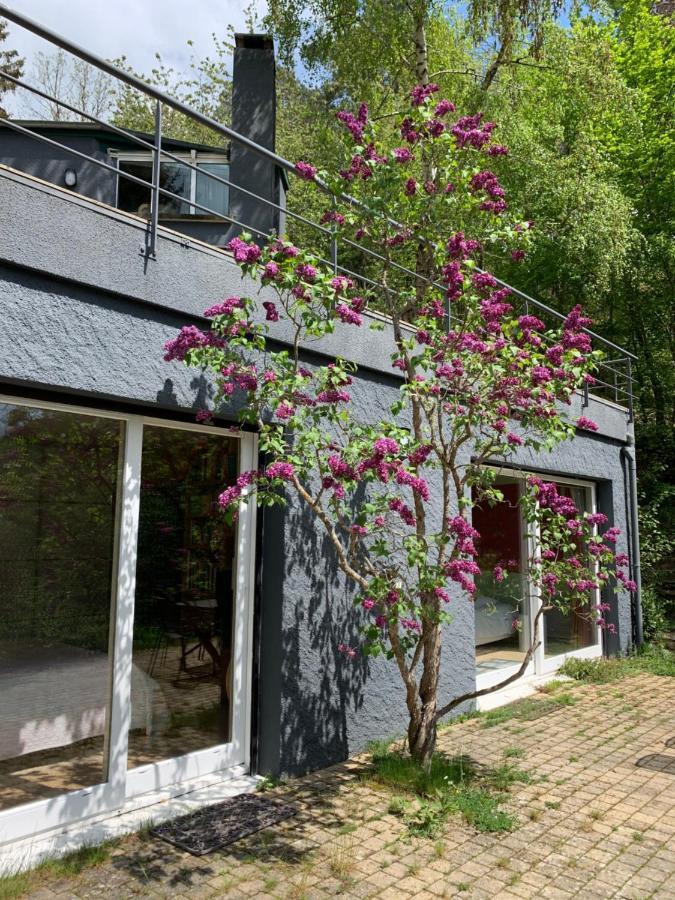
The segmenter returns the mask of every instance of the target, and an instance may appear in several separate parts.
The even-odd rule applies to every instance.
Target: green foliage
[[[675,620],[675,575],[673,558],[675,554],[675,533],[673,529],[675,522],[675,485],[658,481],[658,473],[655,479],[647,483],[641,493],[641,504],[639,514],[643,592],[642,602],[645,638],[649,640],[658,639]]]
[[[23,872],[13,875],[0,877],[0,900],[11,900],[27,895],[32,885],[31,873]]]
[[[231,107],[232,85],[227,63],[231,48],[230,41],[218,39],[214,34],[212,55],[200,60],[192,57],[187,74],[166,64],[157,52],[155,67],[148,73],[135,72],[124,56],[114,61],[117,65],[198,111],[226,125],[231,122]],[[144,132],[154,132],[154,100],[130,87],[122,87],[112,119],[117,126]],[[223,137],[168,107],[163,107],[163,133],[171,138],[218,146],[223,143]]]
[[[641,673],[670,677],[675,677],[675,653],[657,645],[644,645],[640,651],[623,658],[605,659],[583,659],[571,658],[565,661],[560,670],[562,674],[579,681],[596,684],[612,682]]]
[[[19,897],[37,895],[40,891],[41,880],[45,875],[57,878],[74,878],[87,869],[101,865],[109,859],[113,848],[119,843],[116,839],[97,845],[86,845],[61,857],[47,860],[32,870],[3,877],[0,876],[0,900],[12,900]]]
[[[515,818],[501,808],[505,794],[514,783],[529,783],[530,775],[508,764],[493,770],[478,770],[469,757],[448,757],[440,753],[434,754],[428,766],[424,766],[403,753],[387,750],[389,742],[380,742],[372,746],[373,780],[396,791],[388,806],[390,814],[401,817],[412,835],[430,838],[438,837],[450,815],[461,814],[477,831],[488,832],[510,831],[515,825]]]
[[[485,712],[481,717],[483,727],[487,728],[497,726],[512,720],[529,721],[539,718],[564,706],[574,705],[575,700],[570,694],[565,693],[544,699],[534,698],[528,698]]]
[[[513,785],[518,783],[529,784],[532,780],[530,774],[512,764],[506,763],[490,771],[487,777],[488,782],[496,789],[500,791],[506,791]]]

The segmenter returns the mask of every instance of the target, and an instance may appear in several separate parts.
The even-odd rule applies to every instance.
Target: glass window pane
[[[109,715],[111,664],[109,638],[116,507],[118,503],[122,422],[104,418],[0,403],[0,808],[45,798],[105,781],[104,741]]]
[[[117,205],[119,209],[147,218],[150,213],[150,185],[152,181],[152,164],[151,160],[145,161],[132,162],[121,159],[117,162],[119,170],[130,174],[147,182],[147,187],[129,179],[123,176],[118,176],[118,201]]]
[[[179,163],[161,162],[160,167],[160,187],[185,199],[190,200],[190,184],[192,173],[188,167]],[[179,215],[188,215],[192,212],[189,204],[168,196],[160,194],[159,203],[159,217],[171,217]]]
[[[229,187],[197,172],[196,191],[196,202],[218,213],[227,215],[229,211]],[[203,163],[199,162],[197,167],[206,172],[212,173],[221,178],[229,179],[229,166],[224,163]],[[197,208],[196,215],[210,215]]]
[[[544,652],[547,657],[555,656],[595,645],[597,641],[597,629],[590,615],[590,608],[587,603],[564,612],[556,608],[544,612]],[[560,484],[558,488],[558,493],[572,498],[580,512],[588,511],[588,491],[582,487],[573,487]]]
[[[150,212],[152,173],[152,160],[132,161],[119,159],[119,169],[147,182],[147,187],[122,176],[118,177],[118,208],[135,214],[147,218]],[[190,196],[191,169],[180,163],[162,162],[160,166],[160,187],[188,200]],[[186,202],[160,194],[159,201],[159,218],[190,214],[190,205]]]
[[[503,501],[491,507],[486,503],[473,509],[473,524],[480,534],[478,564],[482,572],[476,579],[477,589],[475,600],[475,636],[477,672],[482,673],[521,664],[528,647],[531,629],[527,571],[527,556],[522,518],[518,501],[520,487],[516,481],[496,483],[504,495]],[[497,565],[507,572],[503,580],[497,580],[493,573]]]
[[[133,652],[132,717],[129,739],[129,768],[225,743],[230,739],[231,671],[236,528],[227,528],[218,509],[217,498],[226,485],[234,482],[238,471],[238,441],[226,435],[150,426],[144,428]]]

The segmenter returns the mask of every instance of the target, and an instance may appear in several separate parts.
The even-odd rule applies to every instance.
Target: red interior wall
[[[498,560],[521,560],[520,509],[518,504],[519,486],[515,482],[498,485],[499,489],[504,495],[504,501],[492,507],[488,505],[473,507],[473,524],[482,537],[477,543],[481,558],[488,555],[498,557]]]

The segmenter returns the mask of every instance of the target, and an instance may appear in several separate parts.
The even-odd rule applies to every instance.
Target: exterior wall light
[[[77,174],[75,170],[71,168],[65,170],[64,176],[64,180],[65,186],[72,189],[77,185]]]

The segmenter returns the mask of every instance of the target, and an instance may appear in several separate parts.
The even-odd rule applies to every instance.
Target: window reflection
[[[595,645],[597,641],[597,628],[593,622],[588,603],[581,605],[577,604],[565,612],[556,608],[544,612],[544,652],[547,657],[555,656]],[[579,512],[589,511],[587,488],[562,485],[558,485],[558,493],[572,498]]]
[[[144,430],[133,652],[134,670],[146,676],[146,692],[136,702],[142,704],[143,716],[135,709],[129,736],[129,767],[137,766],[225,743],[230,738],[231,667],[236,529],[228,528],[218,510],[217,498],[226,484],[235,480],[238,468],[238,441],[225,435],[147,426]]]
[[[0,403],[0,809],[105,781],[104,741],[109,715],[110,671],[110,616],[115,526],[122,424],[111,419]]]
[[[118,208],[146,218],[150,213],[152,170],[152,160],[140,161],[119,160],[119,170],[147,182],[147,186],[122,176],[118,178]],[[190,196],[191,170],[186,166],[179,163],[161,162],[160,167],[160,187],[189,202]],[[191,208],[189,203],[165,194],[159,194],[159,218],[189,215]]]

